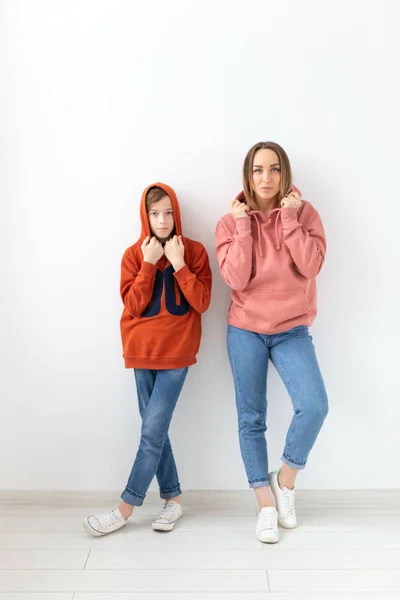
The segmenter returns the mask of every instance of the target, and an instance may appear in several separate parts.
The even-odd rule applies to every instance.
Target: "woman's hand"
[[[247,217],[248,216],[247,214],[249,210],[249,207],[245,204],[239,201],[239,200],[235,200],[231,202],[231,213],[232,215],[235,219]]]
[[[300,195],[296,192],[290,192],[282,199],[281,203],[281,207],[284,208],[294,208],[298,209],[301,205],[302,204],[302,200],[300,199]]]

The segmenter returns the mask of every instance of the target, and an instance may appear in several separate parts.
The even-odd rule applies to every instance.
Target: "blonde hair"
[[[260,150],[267,149],[274,151],[278,157],[281,172],[280,189],[279,193],[276,199],[276,204],[278,207],[281,201],[289,192],[292,186],[292,172],[289,159],[284,149],[276,143],[272,142],[259,142],[252,147],[248,152],[243,163],[243,187],[246,204],[253,210],[258,210],[258,205],[256,195],[253,186],[253,166],[255,154]]]

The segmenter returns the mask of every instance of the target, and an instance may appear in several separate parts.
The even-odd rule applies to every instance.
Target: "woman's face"
[[[258,201],[269,201],[274,199],[279,194],[280,190],[281,173],[279,159],[277,155],[273,150],[267,149],[260,149],[255,153],[252,170],[252,185]]]

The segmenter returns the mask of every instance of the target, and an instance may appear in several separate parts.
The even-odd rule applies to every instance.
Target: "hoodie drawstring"
[[[258,235],[259,253],[262,258],[264,256],[262,248],[262,238],[261,227],[259,219],[256,213],[252,213],[252,215],[254,218],[257,225]]]
[[[280,209],[276,216],[275,223],[275,232],[276,244],[276,248],[279,252],[281,249],[281,245],[279,237],[278,224],[278,219],[281,218],[281,211]]]
[[[254,217],[254,219],[257,225],[259,253],[262,258],[264,255],[263,250],[262,239],[263,241],[260,219],[256,212],[250,212],[250,216]],[[281,251],[281,243],[279,238],[278,223],[278,219],[281,218],[281,209],[274,209],[278,212],[275,219],[275,228],[274,226],[275,237],[276,245],[275,243],[276,250]]]

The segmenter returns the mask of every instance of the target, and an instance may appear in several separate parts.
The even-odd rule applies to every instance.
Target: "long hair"
[[[292,184],[292,172],[289,159],[284,149],[276,143],[272,142],[259,142],[252,147],[248,152],[243,163],[243,188],[246,201],[251,210],[258,210],[257,200],[253,185],[253,166],[255,154],[260,150],[267,149],[274,151],[278,157],[281,171],[280,190],[276,200],[276,206],[279,206],[281,201],[290,191]]]

